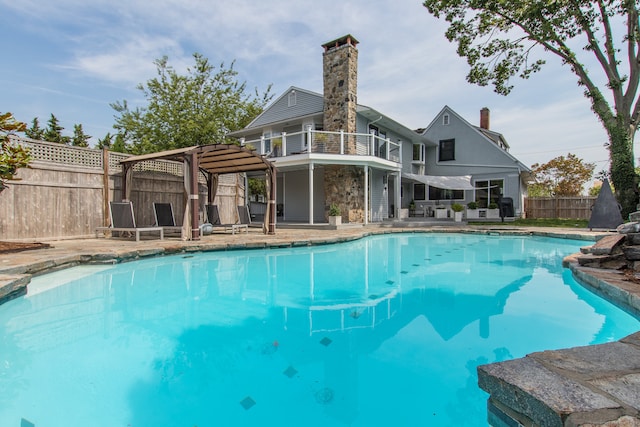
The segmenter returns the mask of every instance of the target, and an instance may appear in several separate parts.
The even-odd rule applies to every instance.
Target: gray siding
[[[504,196],[513,198],[516,215],[522,213],[522,196],[523,186],[520,179],[520,170],[514,158],[480,133],[471,125],[452,111],[444,109],[435,119],[425,134],[428,138],[438,144],[440,140],[455,139],[455,160],[438,162],[439,147],[428,147],[426,158],[426,174],[450,176],[459,175],[472,175],[471,182],[474,186],[476,181],[500,179],[504,180]],[[475,195],[473,191],[466,191],[465,196],[467,201],[474,199]],[[442,118],[443,114],[449,114],[449,125],[444,125]]]
[[[517,170],[517,165],[512,157],[482,135],[471,125],[452,112],[448,112],[450,119],[450,125],[442,125],[442,112],[436,119],[425,135],[431,140],[437,144],[442,140],[455,139],[455,161],[438,162],[438,147],[428,148],[427,163],[426,167],[429,175],[464,175],[468,174],[512,171]]]
[[[308,170],[301,170],[297,171],[290,171],[283,175],[283,189],[279,188],[284,197],[277,202],[284,203],[284,221],[301,222],[307,222],[309,218],[309,174]],[[322,168],[316,167],[314,170],[314,222],[326,222],[325,214],[324,179],[324,173]]]
[[[323,112],[323,99],[321,95],[295,88],[291,88],[272,104],[259,116],[250,125],[248,128],[252,128],[266,126],[276,122],[281,122],[290,119],[321,113]],[[296,90],[296,104],[290,107],[289,104],[289,94],[292,90]]]

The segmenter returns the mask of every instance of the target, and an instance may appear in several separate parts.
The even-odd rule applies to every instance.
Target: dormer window
[[[444,114],[442,118],[442,124],[446,126],[450,124],[450,118],[449,114]]]
[[[293,90],[288,94],[288,107],[292,107],[296,105],[297,101],[296,92],[297,91]]]

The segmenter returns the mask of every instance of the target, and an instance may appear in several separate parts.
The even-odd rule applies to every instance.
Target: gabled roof
[[[244,128],[245,131],[252,128],[259,128],[266,125],[307,117],[311,115],[321,114],[323,111],[323,95],[294,86],[290,86],[287,90],[268,106],[264,110],[264,111],[259,115]],[[300,102],[296,107],[278,111],[274,114],[277,106],[287,101],[288,95],[293,92],[304,97],[304,102]],[[230,133],[232,136],[235,132]]]
[[[426,128],[417,130],[415,131],[421,131],[421,135],[426,135],[429,130],[438,122],[442,114],[446,112],[453,115],[463,123],[478,133],[478,135],[487,140],[493,146],[506,156],[516,162],[521,170],[529,173],[532,170],[507,151],[509,146],[502,134],[497,132],[481,128],[481,127],[473,125],[453,110],[449,106],[445,105]]]
[[[409,139],[411,141],[418,141],[422,143],[427,143],[432,145],[436,144],[427,139],[422,135],[417,133],[413,130],[403,125],[391,118],[381,113],[374,109],[359,103],[356,108],[357,114],[358,114],[370,120],[372,124],[378,123],[379,125],[404,137]]]
[[[508,150],[510,147],[503,135],[500,133],[485,129],[479,126],[474,126],[477,130],[500,147],[506,150]]]

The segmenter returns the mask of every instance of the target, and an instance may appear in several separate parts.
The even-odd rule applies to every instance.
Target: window
[[[426,192],[425,184],[414,184],[414,200],[425,200]]]
[[[422,162],[424,162],[425,156],[424,157],[425,149],[425,148],[423,144],[413,144],[413,161]]]
[[[443,117],[443,125],[445,125],[445,126],[450,124],[450,118],[449,114],[444,114]]]
[[[264,144],[264,149],[263,153],[266,154],[271,152],[271,132],[266,132],[263,134]]]
[[[438,188],[438,187],[429,186],[429,200],[464,200],[464,190],[455,190]]]
[[[449,139],[445,140],[439,140],[439,161],[450,161],[455,160],[455,139]]]
[[[497,180],[491,180],[475,181],[475,200],[479,208],[488,208],[490,203],[497,203],[499,198],[503,194],[504,186],[504,180],[501,179]]]
[[[291,107],[295,106],[297,102],[297,97],[296,92],[297,91],[293,90],[288,94],[288,106]]]

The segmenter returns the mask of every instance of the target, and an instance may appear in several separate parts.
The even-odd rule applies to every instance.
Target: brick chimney
[[[352,35],[346,35],[342,37],[324,44],[323,63],[324,107],[323,123],[325,131],[343,131],[349,133],[356,133],[357,78],[358,51],[355,47],[359,43]],[[348,144],[345,148],[346,154],[355,153],[355,144]]]
[[[480,110],[480,127],[483,129],[489,130],[490,128],[490,110],[486,107],[485,107]]]

